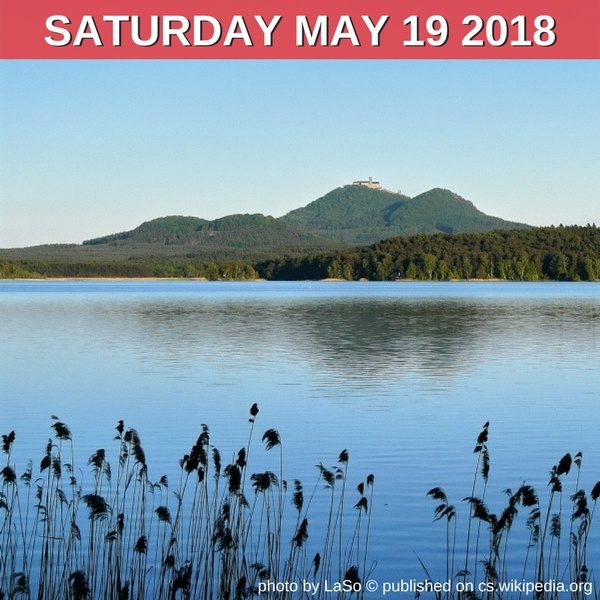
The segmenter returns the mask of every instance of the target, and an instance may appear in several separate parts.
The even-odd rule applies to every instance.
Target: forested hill
[[[300,229],[314,232],[325,238],[352,245],[372,243],[389,237],[427,233],[484,232],[494,230],[525,228],[525,224],[508,221],[488,215],[477,209],[472,202],[447,189],[435,188],[412,198],[383,189],[374,189],[364,186],[348,185],[336,189],[306,206],[287,213],[281,220]]]
[[[344,245],[364,245],[394,236],[427,233],[483,232],[493,230],[520,228],[528,226],[487,215],[479,210],[469,201],[449,190],[436,188],[412,198],[383,189],[375,189],[358,185],[348,185],[335,189],[304,207],[294,210],[282,217],[276,218],[259,214],[237,214],[210,221],[195,217],[173,216],[158,218],[143,223],[133,230],[84,241],[84,246],[94,246],[99,251],[107,247],[155,246],[156,253],[160,255],[160,247],[175,246],[206,250],[235,248],[276,250],[282,248],[320,248]]]
[[[319,245],[319,237],[310,231],[301,231],[286,223],[269,216],[258,214],[235,214],[211,221],[195,217],[171,216],[154,219],[143,223],[133,230],[90,240],[84,242],[84,246],[123,245],[131,245],[140,244],[160,246],[182,246],[190,248],[242,248],[249,249],[260,248],[277,249],[283,247],[315,247]]]
[[[371,280],[415,279],[430,280],[473,279],[540,280],[600,280],[600,229],[590,225],[583,227],[578,226],[533,228],[485,233],[420,235],[388,239],[370,246],[314,256],[262,262],[255,267],[260,276],[268,279],[291,280],[334,278],[356,280],[363,278]]]
[[[80,244],[57,244],[0,250],[0,259],[66,262],[112,262],[126,260],[159,260],[192,258],[207,261],[257,261],[280,256],[301,256],[311,253],[334,251],[343,247],[367,245],[394,236],[427,233],[483,232],[493,230],[523,228],[528,226],[484,214],[469,201],[446,189],[435,188],[413,198],[383,189],[354,184],[337,188],[305,206],[278,218],[261,214],[234,214],[213,220],[177,215],[157,218],[145,222],[133,229],[88,240]]]

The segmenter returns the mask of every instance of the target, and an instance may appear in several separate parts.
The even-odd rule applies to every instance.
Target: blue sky
[[[470,200],[487,213],[535,225],[600,221],[600,61],[6,61],[0,64],[0,247],[75,241],[133,228],[145,220],[174,213],[213,218],[237,212],[260,212],[277,216],[310,202],[335,187],[372,175],[387,187],[413,196],[432,187],[447,187]]]

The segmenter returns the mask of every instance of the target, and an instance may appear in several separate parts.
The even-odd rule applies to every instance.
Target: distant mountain
[[[211,222],[200,218],[188,216],[168,216],[151,220],[143,223],[135,229],[88,240],[83,242],[83,245],[92,245],[140,243],[181,244],[196,237],[196,232]]]
[[[412,198],[385,189],[353,184],[335,189],[304,207],[294,210],[279,218],[257,214],[234,214],[211,221],[192,216],[167,216],[145,222],[132,230],[108,235],[85,241],[83,245],[61,244],[2,250],[0,256],[10,259],[85,260],[105,261],[151,257],[181,257],[216,260],[223,259],[254,260],[286,255],[300,255],[315,251],[334,250],[344,246],[371,244],[387,238],[424,233],[482,232],[522,228],[528,226],[484,214],[469,201],[448,190],[436,188]]]
[[[280,219],[291,225],[317,233],[329,239],[348,244],[367,244],[391,237],[427,233],[479,232],[523,228],[527,225],[503,220],[481,212],[469,201],[449,190],[436,188],[412,198],[385,190],[356,185],[348,185],[332,191],[303,208],[295,209]]]
[[[85,241],[85,246],[145,244],[175,246],[183,246],[189,248],[215,248],[276,249],[284,247],[303,248],[320,246],[320,237],[311,231],[297,229],[283,221],[260,214],[236,214],[210,221],[194,217],[174,216],[164,217],[145,222],[133,230]]]

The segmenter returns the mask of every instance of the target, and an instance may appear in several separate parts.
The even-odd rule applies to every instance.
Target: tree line
[[[24,260],[0,260],[0,278],[90,278],[94,277],[121,278],[182,278],[216,280],[255,280],[258,275],[251,263],[239,261],[214,261],[204,262],[185,258],[161,259],[144,258],[140,259],[105,261],[96,260],[90,261],[83,261],[63,259],[51,260],[30,259]]]
[[[266,279],[287,280],[331,278],[349,280],[365,279],[382,281],[400,279],[434,280],[441,281],[456,279],[496,279],[525,281],[546,280],[600,280],[600,229],[594,225],[534,228],[483,233],[421,235],[391,238],[365,248],[354,248],[333,253],[298,258],[294,257],[261,262],[255,266],[258,273]]]
[[[274,258],[257,262],[238,260],[205,260],[189,257],[167,259],[149,257],[106,261],[98,260],[40,259],[0,260],[0,278],[54,277],[203,278],[210,280],[252,280],[260,277],[269,280],[315,280],[327,278],[350,280],[368,279],[381,281],[403,279],[442,281],[457,279],[495,279],[524,281],[547,280],[600,281],[600,229],[594,225],[533,228],[482,233],[419,235],[387,239],[367,247],[356,247],[325,253]]]

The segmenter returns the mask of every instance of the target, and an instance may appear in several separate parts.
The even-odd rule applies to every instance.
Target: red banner
[[[256,0],[249,9],[247,2],[207,2],[139,0],[111,0],[93,1],[69,0],[26,3],[21,0],[1,0],[0,19],[0,58],[97,59],[155,59],[162,58],[185,59],[580,59],[600,59],[598,27],[600,23],[600,0],[551,1],[545,0],[448,0],[444,2],[428,0],[372,0],[368,2],[341,0],[286,2],[278,0]]]

